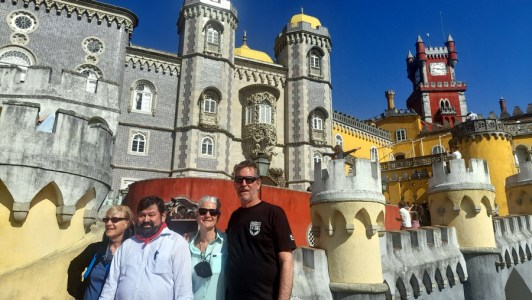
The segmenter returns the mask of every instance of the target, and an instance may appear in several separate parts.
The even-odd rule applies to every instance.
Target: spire
[[[242,46],[247,46],[247,31],[244,31],[242,43]]]
[[[409,59],[413,58],[413,56],[410,50],[408,50],[407,59]]]
[[[304,14],[304,9],[301,5],[300,10],[301,8],[301,14]]]
[[[454,42],[453,38],[452,38],[451,34],[448,34],[447,42]]]
[[[418,35],[417,42],[418,43],[423,43],[423,41],[420,35]]]

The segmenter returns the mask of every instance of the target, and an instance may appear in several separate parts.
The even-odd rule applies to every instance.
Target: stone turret
[[[383,296],[388,287],[383,283],[379,237],[377,233],[378,229],[382,229],[384,224],[384,198],[382,191],[380,172],[378,163],[360,159],[355,160],[353,167],[353,175],[345,175],[345,161],[341,159],[329,161],[328,169],[322,171],[320,163],[315,165],[314,183],[312,187],[311,208],[311,214],[314,234],[316,238],[316,247],[325,249],[327,253],[330,279],[330,286],[334,299],[347,299],[350,295],[363,294],[369,299],[376,299]]]
[[[487,161],[477,159],[470,159],[467,169],[464,159],[449,160],[448,165],[443,162],[437,162],[433,164],[433,177],[429,179],[428,197],[432,225],[438,225],[455,226],[457,235],[458,243],[465,259],[468,273],[473,275],[464,284],[464,293],[468,299],[503,299],[503,288],[495,284],[485,284],[498,282],[498,276],[494,267],[498,261],[498,251],[496,243],[492,220],[493,209],[495,204],[494,186],[491,184]]]
[[[496,248],[492,224],[492,214],[495,196],[494,188],[490,181],[488,166],[487,162],[479,159],[470,159],[468,169],[463,159],[449,161],[447,166],[442,162],[433,163],[433,177],[429,179],[428,195],[432,225],[456,226],[459,245],[461,249],[490,248]]]

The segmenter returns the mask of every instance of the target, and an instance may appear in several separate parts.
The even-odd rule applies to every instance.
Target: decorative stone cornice
[[[481,119],[477,120],[470,120],[466,122],[455,125],[451,130],[452,136],[453,137],[451,143],[458,140],[471,138],[472,140],[476,137],[490,136],[510,139],[511,137],[510,133],[506,129],[503,122],[499,120],[493,119]]]
[[[285,74],[281,74],[278,72],[274,72],[267,70],[260,70],[254,67],[242,65],[237,65],[235,71],[234,76],[240,80],[245,80],[248,82],[255,84],[265,84],[276,87],[284,87],[286,82],[286,78]]]
[[[69,17],[75,13],[78,17],[78,19],[85,15],[90,23],[94,19],[96,19],[98,23],[106,22],[109,27],[115,22],[118,28],[124,27],[127,33],[131,33],[138,23],[138,19],[136,15],[126,9],[94,1],[58,0],[11,0],[12,4],[23,3],[24,7],[28,7],[30,3],[34,4],[36,9],[39,9],[43,5],[47,13],[55,9],[58,15],[62,14],[64,12]],[[5,0],[0,0],[0,2],[5,2]]]
[[[208,5],[204,3],[199,2],[183,7],[181,12],[180,19],[184,18],[185,20],[194,18],[203,17],[207,18],[211,20],[216,20],[222,23],[228,23],[234,31],[236,29],[238,21],[236,14],[236,10],[232,9],[228,11],[217,7]]]
[[[275,55],[278,56],[286,46],[294,44],[306,44],[319,47],[322,49],[326,49],[330,54],[332,46],[329,36],[315,34],[315,33],[304,31],[297,31],[288,33],[276,39],[275,51]]]
[[[505,124],[505,126],[508,132],[513,136],[521,136],[528,135],[532,134],[532,122],[526,122],[528,123],[523,123]]]
[[[180,74],[181,62],[177,56],[169,53],[148,49],[137,47],[128,47],[127,49],[125,65],[126,67],[130,66],[133,68],[145,69],[149,71],[153,71],[157,73],[168,74],[171,76],[179,76]]]
[[[346,114],[335,111],[333,113],[333,125],[339,124],[336,126],[347,127],[353,130],[357,131],[361,131],[377,137],[383,140],[383,143],[391,142],[391,137],[389,132],[385,130],[369,125],[353,117]]]

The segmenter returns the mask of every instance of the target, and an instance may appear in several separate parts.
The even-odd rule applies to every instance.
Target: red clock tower
[[[454,41],[450,34],[444,47],[425,47],[423,40],[418,36],[416,47],[416,55],[412,56],[410,50],[407,59],[407,67],[408,77],[413,84],[413,91],[407,101],[407,108],[412,108],[421,116],[422,120],[430,126],[432,124],[438,124],[444,126],[448,124],[452,127],[457,122],[464,121],[467,112],[467,108],[465,96],[466,86],[464,82],[456,81],[455,74],[455,66],[458,60]]]

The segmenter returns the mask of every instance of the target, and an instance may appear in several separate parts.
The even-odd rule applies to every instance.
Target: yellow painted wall
[[[386,144],[380,139],[375,136],[353,130],[349,130],[346,126],[342,126],[337,123],[335,123],[333,127],[333,136],[340,135],[343,141],[343,150],[346,151],[359,147],[362,147],[353,154],[353,156],[359,158],[370,159],[370,149],[375,146],[378,150],[379,162],[389,161],[389,154],[392,153],[391,147]],[[336,141],[335,137],[333,140]]]
[[[323,249],[327,252],[330,281],[336,283],[358,283],[379,284],[383,283],[379,238],[377,233],[371,236],[366,234],[366,225],[384,226],[384,205],[376,203],[364,202],[341,202],[339,203],[326,203],[316,204],[311,207],[312,221],[313,226],[320,226],[320,236],[317,240],[317,247]],[[352,234],[347,234],[346,225],[351,225],[354,230]],[[335,230],[329,236],[329,229]]]
[[[508,139],[499,136],[489,135],[477,136],[473,139],[462,140],[458,141],[458,146],[463,158],[467,161],[472,158],[485,159],[488,163],[491,183],[495,188],[495,200],[499,207],[499,215],[503,216],[508,215],[508,208],[505,189],[505,181],[507,177],[516,174],[517,170],[513,153],[512,145]]]
[[[494,204],[494,193],[486,190],[463,190],[459,191],[454,191],[440,192],[429,195],[429,206],[432,224],[433,225],[454,226],[456,229],[458,242],[461,248],[495,248],[496,246],[491,213],[489,212]],[[476,213],[474,210],[474,205],[480,206],[480,212]],[[484,198],[484,202],[480,201]],[[470,200],[463,200],[467,198]]]
[[[38,260],[5,273],[0,273],[0,299],[51,299],[55,300],[68,299],[74,299],[66,292],[67,282],[67,269],[72,259],[78,255],[91,243],[101,240],[103,232],[103,226],[97,227],[93,226],[92,231],[81,240],[74,244],[64,249],[59,250],[41,258]],[[39,238],[36,234],[34,238]]]
[[[85,235],[85,230],[83,224],[83,220],[84,208],[79,208],[72,218],[70,224],[58,224],[56,216],[57,196],[53,186],[49,185],[42,189],[31,202],[30,210],[25,221],[20,223],[15,221],[11,215],[13,199],[3,184],[0,187],[0,229],[0,239],[3,245],[16,245],[16,247],[0,247],[0,275],[6,272],[36,261],[57,251],[69,247],[82,239]]]

